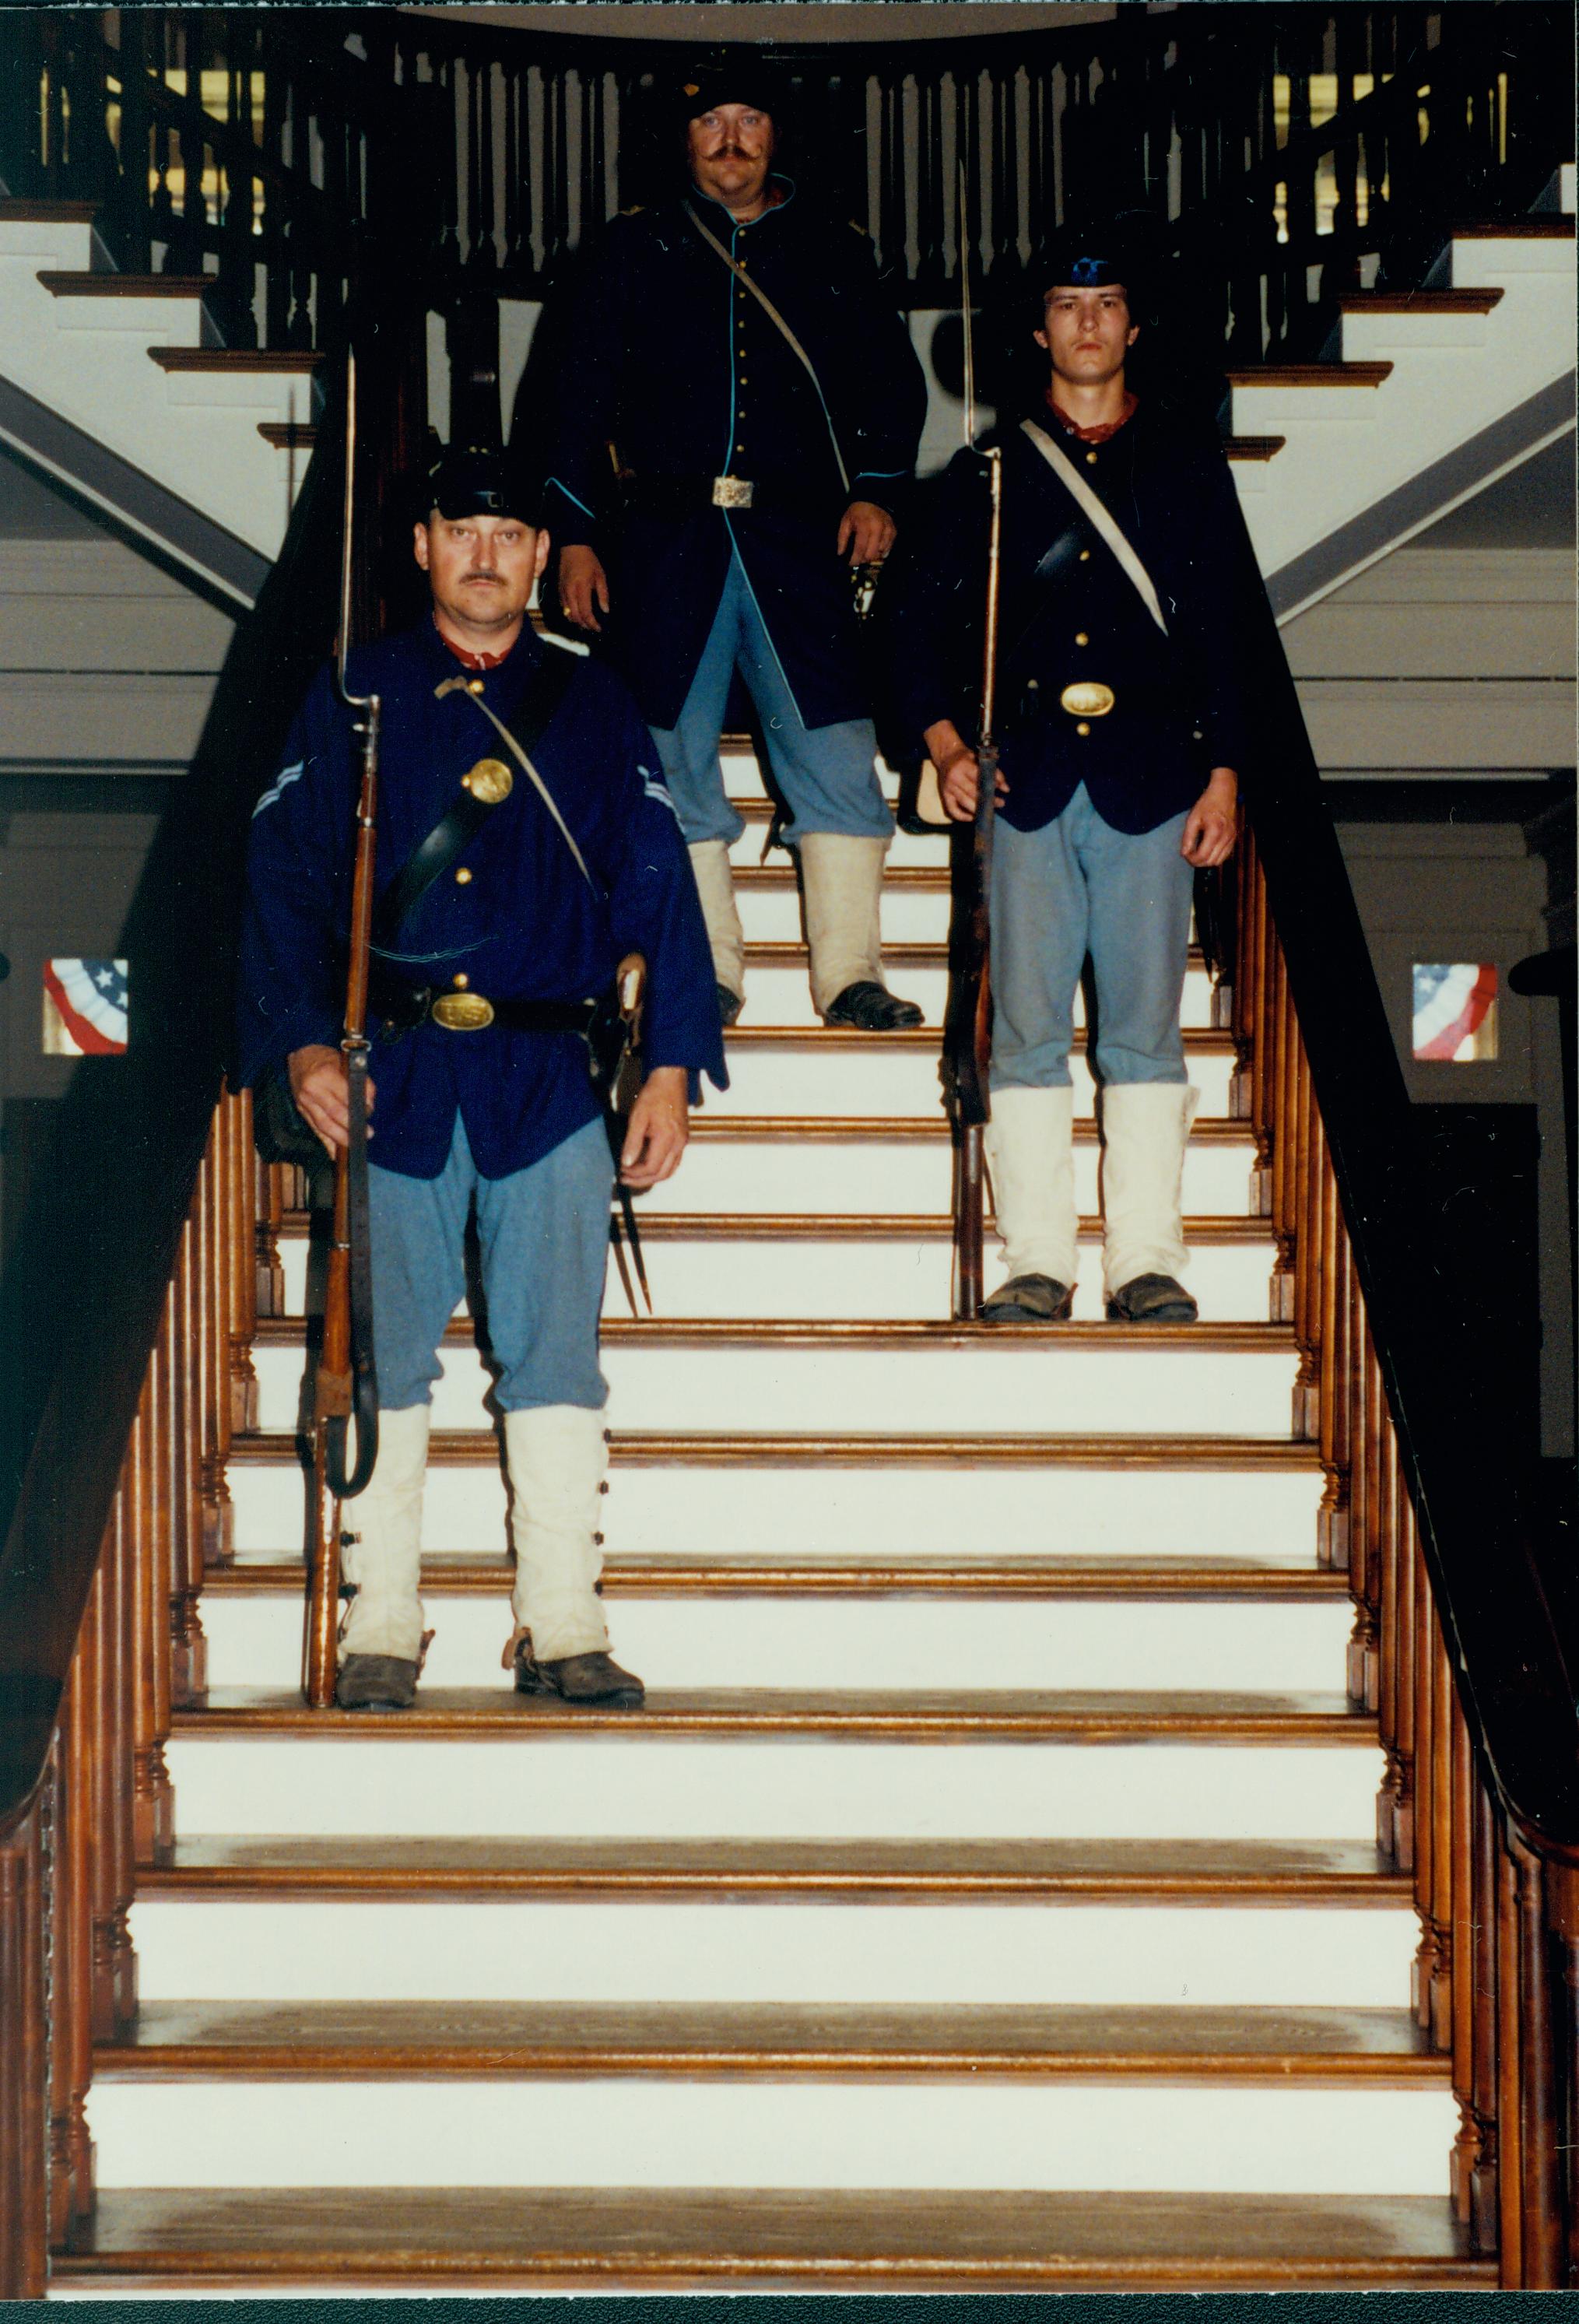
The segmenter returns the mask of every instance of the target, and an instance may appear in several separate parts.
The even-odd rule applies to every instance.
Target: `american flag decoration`
[[[125,1054],[128,1046],[127,962],[120,959],[54,958],[45,962],[43,969],[43,1052],[58,1056],[103,1056]]]
[[[1413,1057],[1421,1062],[1482,1062],[1497,1058],[1497,971],[1494,964],[1417,964],[1413,970]]]

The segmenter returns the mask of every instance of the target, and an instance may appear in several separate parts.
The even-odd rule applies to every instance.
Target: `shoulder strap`
[[[478,798],[462,786],[451,806],[387,885],[375,908],[373,937],[375,946],[388,950],[405,918],[431,885],[451,867],[488,817],[497,801]],[[589,884],[594,884],[577,847],[526,753],[547,730],[575,674],[575,658],[558,650],[548,652],[527,685],[511,728],[494,717],[480,697],[463,693],[467,681],[461,676],[448,680],[437,690],[440,696],[458,692],[490,717],[525,768],[546,801]]]
[[[1067,490],[1135,588],[1155,623],[1166,637],[1168,632],[1158,594],[1141,558],[1102,500],[1049,435],[1028,418],[1020,422],[1021,429]]]
[[[682,207],[699,235],[758,302],[808,374],[818,395],[844,490],[849,493],[851,482],[818,376],[810,358],[793,329],[773,302],[708,227],[688,199]]]

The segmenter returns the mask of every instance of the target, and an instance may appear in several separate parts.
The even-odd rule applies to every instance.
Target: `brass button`
[[[474,696],[481,696],[485,691],[485,681],[480,678],[473,678],[467,681],[467,691]]]
[[[469,986],[469,977],[465,973],[457,973],[452,980],[454,987],[458,990],[466,990]]]
[[[1088,646],[1090,641],[1088,634],[1083,632],[1076,632],[1075,641],[1076,645],[1083,648]]]
[[[1077,724],[1076,730],[1078,736],[1085,737],[1090,736],[1091,729],[1090,724],[1083,721]]]
[[[1096,465],[1098,456],[1097,452],[1094,448],[1085,454],[1086,465]]]
[[[463,866],[457,870],[455,875],[457,883],[464,885],[470,883],[473,878],[473,874],[470,869]]]
[[[1091,553],[1087,548],[1080,551],[1078,561],[1089,561]]]

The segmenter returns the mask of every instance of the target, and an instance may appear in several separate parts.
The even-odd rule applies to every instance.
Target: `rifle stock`
[[[334,1699],[340,1570],[341,1503],[361,1493],[372,1477],[378,1449],[377,1388],[371,1327],[371,1277],[368,1242],[367,1126],[368,1048],[366,1035],[375,856],[380,697],[350,695],[344,678],[349,635],[354,549],[353,518],[356,441],[356,361],[347,355],[345,500],[340,624],[337,645],[336,678],[342,702],[360,715],[361,765],[342,1053],[346,1065],[348,1141],[336,1155],[332,1232],[326,1273],[323,1335],[314,1381],[310,1569],[304,1640],[303,1695],[309,1709],[328,1708]],[[347,1471],[346,1444],[354,1420],[357,1457]]]
[[[950,979],[940,1074],[955,1138],[953,1202],[956,1258],[956,1313],[961,1321],[976,1320],[982,1297],[984,1183],[983,1130],[990,1118],[989,1072],[991,1047],[990,903],[999,757],[995,729],[1002,498],[1002,454],[996,447],[987,451],[990,520],[981,710],[977,742],[978,794],[972,825],[956,826],[951,840]]]

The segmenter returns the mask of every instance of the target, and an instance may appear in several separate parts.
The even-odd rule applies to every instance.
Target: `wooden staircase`
[[[425,1585],[436,1640],[416,1711],[393,1720],[307,1712],[300,1702],[302,1482],[294,1443],[309,1231],[290,1173],[260,1173],[240,1149],[245,1108],[227,1102],[217,1151],[235,1206],[223,1240],[257,1245],[263,1313],[243,1304],[228,1359],[235,1410],[189,1631],[204,1632],[208,1682],[171,1705],[158,1777],[170,1785],[129,1914],[140,1999],[92,2055],[97,2203],[55,2264],[60,2288],[795,2287],[1475,2286],[1495,2280],[1450,2202],[1453,2064],[1409,1999],[1420,1935],[1410,1877],[1375,1844],[1380,1731],[1344,1678],[1353,1610],[1345,1574],[1321,1561],[1324,1470],[1232,1030],[1198,962],[1187,1004],[1192,1070],[1207,1093],[1187,1179],[1205,1321],[1190,1333],[1105,1325],[988,1333],[949,1323],[948,1145],[937,1111],[935,1034],[868,1041],[812,1027],[790,873],[771,868],[743,883],[753,964],[734,1074],[648,1230],[658,1320],[606,1323],[613,1439],[607,1590],[616,1644],[650,1682],[644,1714],[590,1714],[514,1698],[497,1663],[507,1624],[503,1480],[469,1317],[450,1331],[428,1506]],[[896,983],[936,1010],[946,886],[935,840],[900,838],[888,896]]]

